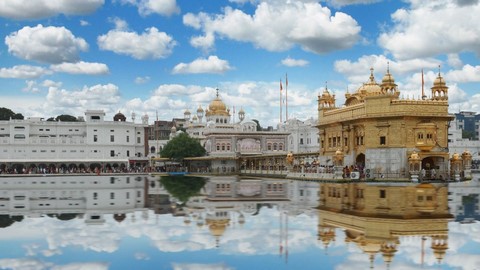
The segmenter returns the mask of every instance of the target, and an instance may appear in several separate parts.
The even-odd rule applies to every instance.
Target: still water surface
[[[71,177],[44,178],[0,178],[0,269],[273,269],[480,269],[480,218],[479,205],[480,183],[475,181],[447,185],[383,184],[341,184],[263,179],[240,179],[233,177],[214,177],[210,178],[131,176]]]

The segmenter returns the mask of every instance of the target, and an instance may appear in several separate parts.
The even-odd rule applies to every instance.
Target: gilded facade
[[[419,153],[423,172],[432,178],[440,178],[445,179],[448,175],[449,154],[448,149],[448,129],[449,123],[453,118],[448,112],[448,88],[440,72],[431,88],[431,98],[427,98],[422,89],[421,99],[401,98],[399,90],[393,76],[388,69],[380,83],[376,82],[372,68],[368,81],[354,92],[345,94],[345,105],[338,108],[335,104],[335,96],[326,88],[318,98],[318,125],[320,140],[319,162],[327,165],[339,149],[344,154],[344,165],[358,170],[363,178],[393,178],[400,179],[409,177],[408,159],[413,152]]]
[[[423,263],[426,249],[430,249],[436,261],[440,263],[443,259],[448,249],[448,222],[454,218],[449,212],[448,201],[448,187],[444,184],[401,184],[395,185],[389,184],[375,185],[364,183],[320,183],[318,237],[326,248],[337,238],[336,228],[341,228],[345,233],[345,242],[353,244],[368,256],[373,267],[376,255],[383,257],[383,261],[387,266],[391,264],[397,251],[401,250],[403,241],[414,242],[423,249],[419,257]]]

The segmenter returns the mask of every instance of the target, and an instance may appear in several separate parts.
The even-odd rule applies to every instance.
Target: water
[[[376,184],[335,184],[269,179],[239,179],[232,177],[192,178],[179,176],[168,178],[122,176],[72,177],[0,178],[0,269],[274,269],[480,269],[480,241],[479,204],[480,184],[476,181],[448,185]]]

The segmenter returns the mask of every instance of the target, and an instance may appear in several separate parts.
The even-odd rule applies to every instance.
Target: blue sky
[[[477,22],[480,6],[479,0],[400,1],[350,0],[217,0],[213,1],[169,0],[96,0],[80,1],[58,0],[2,0],[0,4],[0,33],[3,40],[0,44],[0,107],[6,107],[27,117],[33,116],[48,117],[66,114],[81,116],[88,109],[105,109],[108,119],[119,111],[129,116],[135,111],[138,122],[141,115],[148,114],[151,122],[156,118],[167,120],[182,116],[185,109],[193,111],[199,106],[206,107],[215,96],[215,87],[232,112],[243,108],[249,118],[258,119],[262,126],[275,125],[280,121],[279,105],[280,101],[279,86],[281,79],[285,95],[285,77],[288,73],[288,115],[302,120],[316,116],[318,94],[325,86],[337,96],[337,106],[342,106],[347,88],[351,93],[367,81],[372,67],[377,81],[381,81],[388,65],[404,98],[417,98],[421,95],[422,68],[427,94],[440,69],[448,84],[451,113],[461,110],[480,111],[480,95],[478,89],[480,78],[480,27]],[[287,118],[283,107],[282,119]]]

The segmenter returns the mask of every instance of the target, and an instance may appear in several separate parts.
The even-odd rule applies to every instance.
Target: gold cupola
[[[437,78],[434,81],[432,89],[431,87],[432,95],[432,99],[435,100],[448,100],[448,88],[444,79],[441,75],[440,72],[440,67],[439,65],[439,70]]]
[[[226,106],[224,102],[220,99],[219,94],[219,90],[217,87],[216,92],[216,96],[214,100],[209,104],[208,109],[206,112],[206,116],[214,116],[212,115],[221,116],[230,116],[229,111]]]

